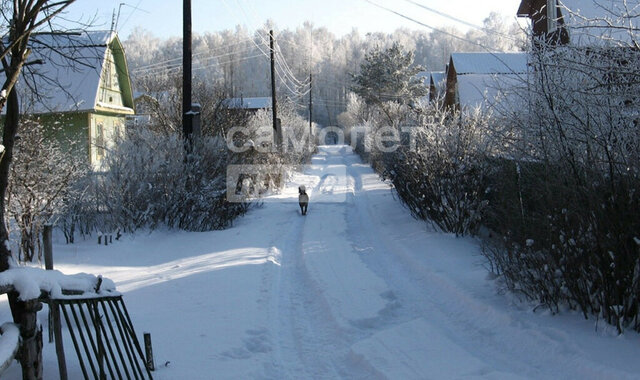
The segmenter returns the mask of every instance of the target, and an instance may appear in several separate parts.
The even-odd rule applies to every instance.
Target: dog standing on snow
[[[299,204],[301,211],[302,215],[306,215],[309,199],[309,197],[307,193],[306,194],[306,189],[304,185],[300,185],[302,186],[299,186]]]

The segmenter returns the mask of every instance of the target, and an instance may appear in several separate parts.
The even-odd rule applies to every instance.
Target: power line
[[[131,71],[140,71],[157,66],[161,66],[166,63],[177,61],[181,61],[183,57],[178,57],[162,61],[156,62],[151,64],[143,65],[135,68]],[[204,52],[201,52],[193,55],[193,59],[204,55],[210,54],[216,51],[242,44],[252,39],[253,38],[248,38],[235,43],[223,46]]]
[[[263,54],[257,54],[252,56],[239,58],[237,59],[229,60],[222,62],[217,62],[212,64],[201,66],[195,66],[192,70],[200,70],[208,68],[222,65],[237,62],[243,61],[259,57],[263,57]],[[151,73],[147,73],[143,74],[137,76],[137,78],[146,78],[151,76],[167,74],[173,72],[179,71],[182,65],[178,65],[166,68],[163,70]]]
[[[366,2],[374,6],[408,20],[422,26],[437,32],[445,34],[457,39],[468,43],[474,45],[478,46],[490,52],[495,49],[491,49],[475,41],[470,40],[452,33],[446,31],[429,25],[394,10],[381,5],[374,2],[370,0],[363,0]]]
[[[173,68],[181,66],[181,63],[175,63],[175,64],[158,67],[156,67],[140,70],[134,70],[133,72],[140,74],[152,74],[155,72],[160,72],[165,70],[168,68]],[[241,53],[245,53],[251,50],[246,48],[245,49],[231,52],[215,56],[203,57],[202,59],[198,59],[199,64],[203,64],[207,61],[210,61],[216,59],[222,58],[228,56]]]
[[[297,79],[287,62],[278,44],[278,40],[275,40],[274,50],[274,54],[276,61],[276,63],[280,68],[285,78],[288,78],[291,83],[296,89],[294,92],[289,86],[285,84],[288,89],[298,96],[304,96],[308,91],[304,93],[300,93],[300,88],[303,88],[309,85],[308,81],[303,82]],[[256,20],[246,12],[242,2],[240,0],[238,4],[246,20],[250,23],[254,25],[254,32],[262,41],[265,45],[269,46],[267,39],[261,34],[258,27],[255,27],[256,23],[252,21]],[[250,4],[247,4],[249,11],[255,16],[253,9]],[[254,43],[262,52],[262,49],[254,42]],[[226,1],[222,0],[225,4],[229,8]],[[280,79],[284,81],[281,75],[279,75]],[[264,52],[265,55],[268,55]]]
[[[141,4],[142,0],[139,0],[135,7],[133,6],[131,6],[125,3],[121,3],[120,6],[125,5],[130,7],[134,9],[133,10],[128,16],[126,20],[119,26],[120,28],[127,24],[127,23],[135,12],[135,11],[139,11],[138,10],[146,13],[150,13],[149,12],[143,9],[139,8],[140,4]]]
[[[407,2],[431,12],[441,16],[457,22],[470,27],[476,29],[480,30],[488,34],[492,34],[507,38],[516,41],[518,40],[509,35],[504,34],[481,26],[476,25],[461,19],[454,16],[419,3],[413,0],[404,0]]]

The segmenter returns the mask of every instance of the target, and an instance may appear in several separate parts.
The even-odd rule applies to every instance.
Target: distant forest
[[[368,33],[362,36],[356,29],[339,38],[324,27],[317,27],[308,21],[294,30],[280,30],[272,21],[267,21],[262,27],[252,31],[240,26],[235,29],[207,33],[193,36],[194,77],[223,90],[227,97],[253,97],[270,96],[269,30],[275,31],[278,84],[278,99],[291,99],[303,115],[308,111],[309,74],[313,74],[313,120],[322,125],[333,125],[337,123],[337,115],[345,110],[346,98],[352,84],[352,74],[357,73],[366,53],[377,46],[383,48],[389,47],[394,42],[400,43],[406,51],[415,52],[415,65],[421,65],[427,71],[444,71],[451,52],[498,51],[511,51],[524,50],[526,43],[526,34],[515,21],[510,21],[493,12],[484,21],[483,25],[472,28],[465,33],[454,27],[445,27],[436,31],[424,30],[399,29],[392,33]],[[148,82],[177,83],[169,79],[181,75],[182,37],[164,39],[157,38],[149,31],[137,27],[124,42],[135,91],[143,92]]]

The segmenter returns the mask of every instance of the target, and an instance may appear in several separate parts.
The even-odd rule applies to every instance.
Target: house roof
[[[97,100],[103,64],[105,60],[107,48],[111,45],[115,49],[123,49],[114,31],[83,31],[76,33],[52,34],[34,34],[30,39],[31,52],[28,61],[40,60],[44,63],[25,66],[17,86],[21,100],[23,111],[34,113],[70,112],[92,111],[99,105]],[[37,100],[31,89],[37,89],[38,96]]]
[[[485,109],[491,109],[495,111],[501,111],[510,109],[514,109],[514,103],[519,101],[517,89],[526,84],[526,78],[519,74],[468,74],[458,78],[457,84],[458,96],[458,100],[461,108],[474,108],[479,107]]]
[[[436,89],[440,90],[444,89],[446,82],[446,73],[443,71],[440,71],[436,72],[431,72],[430,75],[430,84],[433,84],[436,88]]]
[[[451,59],[452,63],[458,76],[468,74],[502,74],[523,73],[527,72],[527,54],[523,52],[521,53],[451,53]]]
[[[517,16],[520,17],[530,16],[534,13],[532,5],[531,0],[522,0],[520,4],[517,12]]]
[[[266,109],[271,108],[271,97],[243,97],[241,98],[230,98],[223,100],[222,105],[227,108],[232,109]]]
[[[462,108],[474,108],[479,107],[486,108],[507,107],[511,93],[517,85],[526,81],[526,74],[528,69],[527,60],[529,56],[525,53],[451,53],[451,64],[456,73],[457,99]]]
[[[431,72],[429,76],[429,98],[432,100],[437,99],[444,95],[446,91],[446,72],[442,71],[436,72]]]

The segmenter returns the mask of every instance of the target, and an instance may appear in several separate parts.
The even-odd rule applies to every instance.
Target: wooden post
[[[155,370],[152,347],[151,339],[151,335],[150,334],[145,332],[144,335],[144,339],[146,358],[146,366],[148,370],[153,371]]]
[[[24,301],[16,301],[17,311],[16,315],[18,319],[13,321],[20,325],[20,332],[22,344],[20,351],[20,361],[22,369],[23,380],[40,380],[43,378],[42,357],[42,328],[38,329],[37,318],[37,312],[42,309],[42,305],[38,299]]]
[[[53,265],[52,232],[52,225],[45,225],[43,229],[43,243],[44,247],[45,265],[45,270],[53,270]]]
[[[312,107],[313,103],[312,102],[312,75],[310,72],[309,79],[309,138],[310,146],[312,145],[313,137],[312,118],[313,114]]]
[[[277,109],[276,89],[275,74],[274,37],[273,30],[270,30],[269,37],[270,35],[270,53],[271,75],[271,84],[272,106],[273,130],[273,140],[274,148],[277,149],[279,148]]]
[[[55,342],[55,347],[58,360],[59,372],[61,380],[67,380],[68,376],[66,366],[66,362],[62,340],[61,323],[58,304],[54,302],[49,302],[49,320],[48,327],[49,343]],[[52,237],[52,225],[45,225],[43,231],[43,240],[45,260],[45,270],[54,270],[53,258]]]
[[[45,225],[43,229],[43,242],[44,250],[45,270],[53,270],[52,228],[52,225]],[[48,342],[52,343],[54,339],[54,332],[55,328],[54,323],[54,319],[52,313],[51,308],[49,308],[48,319]]]
[[[183,132],[187,152],[189,152],[191,146],[190,139],[193,131],[191,107],[192,101],[192,25],[191,4],[191,0],[183,0],[183,103],[182,110]]]

